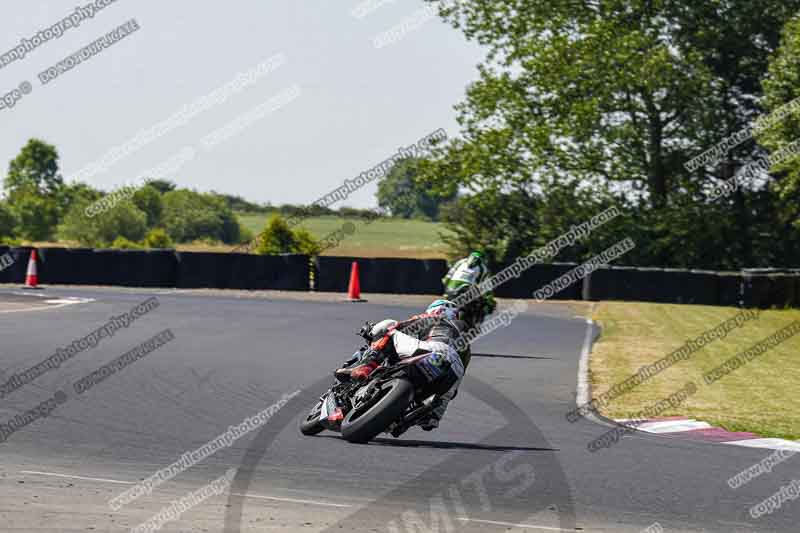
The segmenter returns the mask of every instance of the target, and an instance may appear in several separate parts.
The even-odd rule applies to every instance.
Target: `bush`
[[[262,255],[273,255],[285,253],[292,253],[310,255],[318,255],[321,250],[321,243],[315,239],[306,229],[302,228],[293,231],[289,228],[288,224],[281,216],[276,214],[269,219],[263,232],[260,233],[256,240],[255,253]]]
[[[88,200],[81,200],[72,205],[66,215],[58,231],[61,237],[70,240],[74,240],[86,246],[97,247],[107,246],[119,237],[123,237],[129,241],[141,241],[147,232],[146,214],[141,211],[128,201],[122,201],[114,207],[89,218],[84,211],[90,204]]]
[[[143,242],[144,246],[148,248],[165,249],[174,248],[174,244],[167,233],[163,228],[153,228],[146,236]]]
[[[188,242],[200,239],[210,239],[220,241],[227,244],[234,244],[240,242],[240,225],[234,213],[221,198],[211,194],[203,194],[187,190],[174,190],[163,195],[164,208],[162,218],[163,224],[171,238],[176,242]]]
[[[321,243],[314,238],[309,231],[303,228],[298,228],[294,233],[297,253],[308,255],[317,255],[322,251]]]
[[[268,221],[264,230],[258,237],[255,252],[261,255],[271,255],[285,253],[293,253],[297,250],[298,244],[295,235],[289,227],[286,221],[279,215],[273,215]]]
[[[120,236],[115,239],[111,245],[111,248],[118,249],[142,249],[142,245],[135,242],[131,241],[124,237]]]
[[[197,239],[190,242],[188,244],[194,247],[204,249],[209,249],[220,248],[225,244],[220,241],[209,237],[205,237],[203,238]]]
[[[249,243],[253,241],[256,237],[254,233],[249,229],[245,227],[240,225],[240,236],[239,243]]]

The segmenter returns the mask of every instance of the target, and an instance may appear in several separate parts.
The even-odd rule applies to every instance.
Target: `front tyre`
[[[320,414],[323,400],[319,400],[311,410],[304,420],[300,424],[300,430],[303,435],[312,436],[321,432],[325,429],[320,420]]]
[[[368,404],[351,410],[343,420],[341,426],[341,432],[344,439],[356,443],[365,443],[385,431],[390,424],[399,419],[406,410],[413,397],[415,387],[407,379],[395,379],[384,384],[377,399]]]

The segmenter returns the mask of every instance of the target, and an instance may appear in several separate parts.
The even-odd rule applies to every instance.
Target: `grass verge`
[[[796,393],[800,379],[800,335],[791,338],[710,385],[705,384],[702,376],[725,361],[800,318],[799,310],[771,310],[761,312],[758,319],[746,321],[742,326],[734,329],[723,339],[717,339],[626,393],[614,399],[601,409],[602,414],[615,419],[630,418],[643,409],[671,395],[689,381],[693,381],[699,390],[679,407],[660,413],[660,417],[684,415],[733,431],[749,431],[765,436],[800,440],[800,411],[797,407]],[[590,370],[593,397],[597,397],[634,374],[644,365],[650,365],[681,347],[688,340],[693,339],[739,313],[737,308],[640,303],[609,302],[598,305],[593,317],[602,326],[602,334],[592,351]]]

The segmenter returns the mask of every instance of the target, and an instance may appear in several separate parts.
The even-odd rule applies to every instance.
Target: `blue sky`
[[[182,186],[237,194],[258,202],[309,203],[441,127],[452,137],[458,133],[453,106],[463,99],[465,86],[476,77],[482,50],[439,19],[419,17],[424,2],[416,0],[373,1],[376,10],[358,19],[352,11],[365,0],[237,0],[232,3],[141,0],[119,0],[0,70],[0,97],[28,81],[33,89],[10,108],[0,109],[0,163],[4,168],[29,138],[40,137],[60,149],[62,171],[68,180],[72,175],[192,104],[276,56],[283,58],[278,67],[251,77],[248,83],[202,107],[201,112],[183,114],[187,118],[84,181],[105,189],[132,182],[140,174],[192,149],[193,158],[182,157],[173,179]],[[8,2],[0,19],[0,55],[54,24],[95,0],[72,1]],[[43,85],[37,75],[133,18],[139,29]],[[386,46],[376,47],[374,39],[417,12],[414,28]],[[358,207],[375,206],[374,183],[351,195],[344,204]],[[227,126],[225,140],[205,150],[200,140]]]

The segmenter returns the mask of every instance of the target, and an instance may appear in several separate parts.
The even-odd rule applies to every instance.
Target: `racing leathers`
[[[346,372],[352,379],[365,380],[384,358],[395,356],[402,358],[429,353],[418,365],[418,369],[431,381],[439,379],[450,385],[440,397],[440,402],[431,414],[431,418],[419,423],[426,430],[434,429],[444,414],[450,401],[456,396],[459,385],[465,373],[465,365],[460,354],[453,348],[454,340],[461,335],[457,323],[447,318],[422,313],[392,327],[380,338],[373,341],[355,368],[348,370],[342,369],[338,372]],[[421,334],[426,336],[425,340],[420,339]],[[409,330],[412,334],[400,330]]]
[[[487,292],[481,296],[479,301],[471,301],[463,302],[458,299],[472,287],[478,287],[490,277],[490,272],[484,261],[471,256],[456,261],[442,280],[445,291],[444,295],[448,299],[454,301],[461,306],[466,315],[471,315],[470,310],[476,304],[479,309],[476,317],[465,317],[471,326],[479,325],[486,316],[491,314],[496,309],[496,303],[492,292]]]

